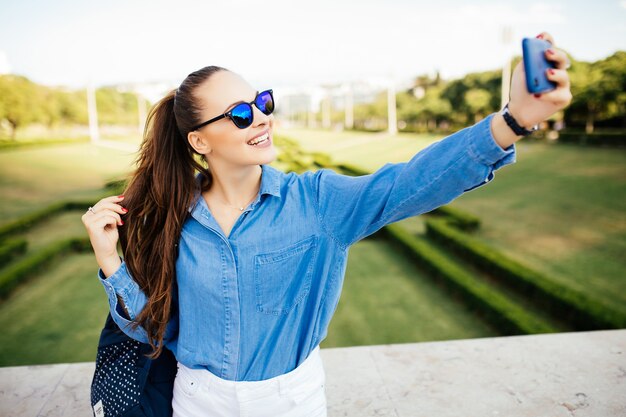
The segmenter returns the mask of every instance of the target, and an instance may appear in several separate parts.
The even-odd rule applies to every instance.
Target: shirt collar
[[[259,195],[267,194],[275,196],[280,198],[280,171],[269,165],[261,164],[262,170],[261,182]],[[201,194],[200,186],[202,175],[201,173],[197,173],[195,178],[197,187],[196,188],[195,195],[192,203],[188,210],[191,213],[199,201]]]

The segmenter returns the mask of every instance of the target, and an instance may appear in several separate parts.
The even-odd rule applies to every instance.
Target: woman
[[[405,163],[387,164],[372,174],[358,177],[343,176],[326,169],[301,174],[283,173],[268,165],[277,157],[273,142],[273,98],[271,90],[258,92],[238,75],[219,67],[206,67],[189,75],[179,86],[152,109],[136,170],[123,195],[100,199],[83,217],[100,268],[99,277],[108,295],[112,319],[132,338],[152,345],[155,357],[167,346],[179,361],[172,403],[174,416],[326,416],[325,375],[318,351],[340,296],[349,246],[390,223],[432,210],[492,180],[495,170],[515,162],[515,142],[520,139],[500,111],[427,147]],[[554,47],[546,55],[557,67],[546,76],[557,84],[557,89],[536,97],[527,92],[521,63],[514,69],[509,105],[510,115],[527,130],[568,105],[571,100],[565,54]],[[124,259],[117,255],[118,232]],[[539,35],[554,44],[551,36],[545,32]]]

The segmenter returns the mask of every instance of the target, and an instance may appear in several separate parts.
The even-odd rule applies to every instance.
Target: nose
[[[261,126],[267,124],[269,124],[273,118],[273,114],[267,115],[265,114],[254,105],[252,106],[253,110],[253,126]]]

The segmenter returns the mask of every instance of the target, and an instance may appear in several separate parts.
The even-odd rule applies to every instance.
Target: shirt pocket
[[[254,255],[254,280],[257,311],[267,314],[276,315],[286,314],[290,311],[308,295],[311,284],[314,261],[317,249],[317,241],[316,236],[312,235],[293,244],[275,251]]]

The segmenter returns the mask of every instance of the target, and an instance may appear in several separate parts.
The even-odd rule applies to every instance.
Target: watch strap
[[[534,132],[534,131],[538,130],[538,125],[533,126],[532,130],[529,130],[519,125],[519,124],[511,114],[509,108],[508,102],[502,110],[501,113],[504,119],[507,124],[513,131],[516,135],[521,136],[527,136]]]

